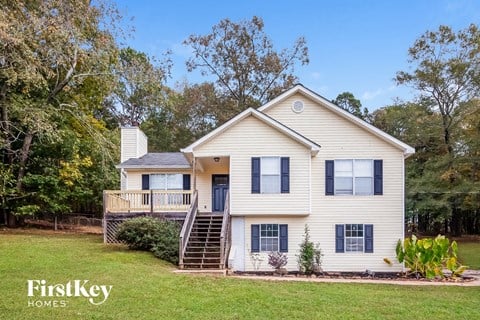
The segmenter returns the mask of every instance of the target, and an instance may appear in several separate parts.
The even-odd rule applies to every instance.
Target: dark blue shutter
[[[251,227],[251,252],[259,252],[260,250],[260,225],[256,224],[252,224]]]
[[[334,195],[334,160],[326,160],[325,163],[325,195]]]
[[[150,189],[149,180],[149,174],[142,174],[142,190],[148,190]],[[147,205],[151,202],[149,201],[150,197],[150,194],[144,193],[142,196],[142,203],[143,205]]]
[[[280,224],[279,227],[279,242],[280,240],[279,247],[279,251],[282,252],[288,252],[288,225],[286,224]]]
[[[287,157],[282,157],[281,160],[281,193],[289,193],[289,158]]]
[[[190,190],[191,188],[191,178],[190,174],[184,174],[183,177],[183,190]]]
[[[374,160],[374,195],[383,195],[383,160]]]
[[[252,157],[251,160],[251,192],[254,193],[260,193],[260,158],[258,157]]]
[[[335,252],[340,253],[341,253],[345,252],[344,243],[344,225],[342,224],[337,224],[339,225],[335,225]]]
[[[373,253],[373,225],[369,224],[365,224],[367,225],[364,225],[364,252],[367,253]]]
[[[150,189],[149,182],[149,174],[142,174],[142,190],[148,190]]]

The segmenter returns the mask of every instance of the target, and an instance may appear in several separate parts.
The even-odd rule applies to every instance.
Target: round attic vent
[[[304,108],[304,103],[301,101],[299,100],[295,100],[292,105],[292,109],[295,113],[299,113],[303,112]]]

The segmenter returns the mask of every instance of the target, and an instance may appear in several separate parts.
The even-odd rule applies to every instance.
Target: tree
[[[279,52],[275,51],[272,42],[265,32],[263,20],[255,16],[249,21],[233,22],[226,18],[212,28],[212,32],[206,35],[192,35],[183,43],[192,47],[194,56],[187,61],[187,67],[190,72],[198,68],[203,75],[211,75],[215,77],[217,83],[224,93],[236,102],[235,110],[228,110],[233,115],[249,107],[254,107],[269,100],[287,88],[291,87],[298,79],[293,75],[294,67],[298,62],[304,65],[308,63],[308,50],[304,37],[298,38],[291,49],[284,49]]]
[[[164,101],[165,88],[164,83],[170,71],[171,61],[167,58],[162,63],[153,57],[150,57],[143,53],[129,47],[120,50],[119,55],[119,62],[115,71],[117,79],[117,84],[112,96],[108,104],[121,125],[138,125],[144,121],[150,111],[156,108],[160,108]]]
[[[73,117],[88,125],[89,135],[99,131],[97,125],[84,119],[93,113],[94,106],[86,102],[97,97],[101,101],[111,78],[111,67],[116,55],[116,45],[114,38],[116,20],[118,16],[115,8],[107,5],[100,1],[94,6],[88,1],[70,1],[50,0],[21,2],[15,1],[1,1],[0,25],[0,138],[3,164],[10,169],[3,175],[7,191],[2,190],[2,209],[12,224],[16,214],[23,214],[35,211],[36,207],[29,206],[25,200],[29,195],[25,189],[25,179],[34,166],[31,156],[44,146],[61,139],[59,129],[64,118]],[[97,83],[90,88],[99,88],[85,92],[89,80]],[[54,166],[55,162],[47,165]]]
[[[177,151],[182,148],[208,133],[218,125],[226,121],[224,110],[232,101],[225,100],[212,83],[190,84],[185,82],[177,85],[176,90],[168,90],[166,97],[166,102],[163,108],[157,108],[150,113],[146,120],[141,126],[142,130],[150,137],[149,142],[150,151]]]
[[[465,193],[465,178],[459,173],[458,158],[463,156],[456,148],[456,142],[452,137],[452,132],[464,121],[456,111],[461,105],[470,101],[480,93],[480,31],[474,23],[465,29],[455,33],[449,26],[440,26],[436,32],[428,31],[419,38],[409,50],[410,62],[413,66],[413,72],[399,71],[396,76],[397,83],[411,85],[420,91],[422,97],[430,99],[434,102],[434,110],[439,113],[441,119],[444,153],[434,158],[437,165],[430,167],[433,177],[440,178],[432,180],[430,187],[443,189],[440,193],[449,203],[446,207],[449,218],[445,220],[445,226],[449,223],[453,235],[459,236],[462,231],[462,211],[460,207],[461,195]]]
[[[368,109],[364,108],[362,114],[362,105],[360,100],[356,99],[352,93],[348,92],[343,92],[336,97],[332,102],[338,106],[354,115],[362,120],[366,120],[368,116]]]
[[[475,24],[471,24],[469,27],[456,33],[449,26],[440,26],[436,32],[429,31],[422,35],[409,50],[410,62],[413,66],[413,72],[399,71],[396,76],[397,83],[410,85],[421,92],[422,95],[434,100],[442,118],[444,141],[450,155],[453,151],[453,145],[451,141],[451,128],[454,122],[454,111],[460,104],[477,96],[480,92],[480,31]]]

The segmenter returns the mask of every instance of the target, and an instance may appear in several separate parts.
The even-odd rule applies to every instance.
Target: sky
[[[411,100],[417,93],[410,88],[396,85],[394,79],[396,72],[412,70],[408,60],[408,49],[425,31],[434,31],[441,25],[449,25],[455,30],[464,29],[471,23],[480,24],[480,0],[474,0],[329,0],[299,0],[293,1],[275,0],[245,0],[227,1],[200,0],[186,1],[113,0],[125,18],[124,24],[134,28],[131,36],[125,40],[125,44],[153,56],[160,57],[169,49],[172,53],[171,58],[173,62],[172,74],[166,83],[172,87],[176,82],[186,80],[194,84],[211,79],[203,77],[198,72],[188,73],[184,63],[192,55],[191,50],[181,43],[191,34],[204,35],[209,33],[212,27],[225,17],[233,21],[250,20],[255,14],[264,20],[265,30],[277,50],[292,47],[295,40],[301,36],[305,36],[309,50],[310,63],[304,66],[298,65],[294,73],[302,84],[328,99],[333,99],[339,94],[346,91],[351,92],[361,101],[363,106],[373,110],[386,105],[391,105],[396,99]]]

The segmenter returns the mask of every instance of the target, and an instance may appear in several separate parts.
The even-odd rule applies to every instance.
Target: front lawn
[[[464,287],[404,286],[365,284],[346,284],[256,281],[223,277],[180,275],[172,274],[173,267],[153,257],[150,253],[130,251],[120,246],[107,246],[103,244],[101,236],[65,234],[38,233],[33,235],[23,232],[0,231],[0,319],[228,319],[479,319],[480,287]],[[28,307],[27,279],[46,279],[49,284],[64,283],[71,280],[88,280],[93,284],[113,286],[108,301],[98,306],[91,305],[85,298],[71,297],[66,299],[67,307]]]
[[[458,251],[459,258],[462,264],[469,266],[469,269],[475,269],[480,270],[480,242],[458,242]]]

